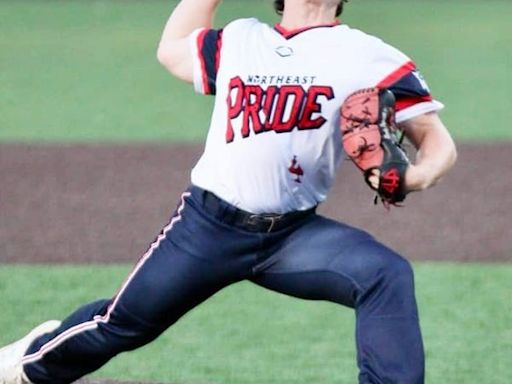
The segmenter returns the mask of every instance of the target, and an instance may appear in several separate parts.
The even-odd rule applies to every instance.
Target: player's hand
[[[419,191],[428,188],[430,185],[429,179],[421,168],[411,164],[408,168],[406,172],[405,178],[406,188],[407,192]],[[380,178],[380,171],[377,169],[373,169],[370,176],[368,178],[368,182],[373,189],[378,190],[379,186]]]
[[[365,181],[377,194],[376,202],[380,200],[387,207],[404,201],[408,192],[405,181],[406,171],[410,164],[409,159],[400,144],[399,131],[395,121],[395,97],[392,92],[386,89],[374,88],[369,88],[356,91],[347,97],[341,108],[340,128],[342,135],[342,143],[346,154],[363,172]]]
[[[372,169],[370,177],[369,175],[367,180],[370,185],[374,190],[378,190],[380,181],[380,170],[376,169]]]

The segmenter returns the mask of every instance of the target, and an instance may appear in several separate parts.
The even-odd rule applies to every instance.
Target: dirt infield
[[[38,146],[1,144],[0,149],[0,262],[134,262],[166,222],[176,204],[181,191],[188,186],[189,171],[201,152],[201,147],[188,145],[172,146]],[[405,208],[393,209],[389,212],[372,204],[372,195],[353,166],[346,163],[329,199],[320,209],[322,214],[365,228],[412,260],[493,261],[512,261],[512,197],[512,144],[474,145],[459,145],[459,162],[447,180],[431,191],[410,195]]]

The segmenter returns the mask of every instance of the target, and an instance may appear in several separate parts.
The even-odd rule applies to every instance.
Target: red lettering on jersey
[[[241,133],[244,138],[249,136],[251,123],[252,121],[252,128],[255,133],[261,133],[263,130],[263,125],[261,121],[259,116],[259,112],[261,108],[264,92],[260,86],[256,85],[249,85],[245,87],[245,106],[243,112],[243,119]]]
[[[334,98],[334,92],[332,88],[327,86],[310,86],[307,91],[299,85],[284,85],[280,86],[272,85],[265,89],[258,85],[245,85],[240,77],[234,77],[229,84],[227,101],[227,113],[228,117],[226,133],[226,143],[234,141],[235,134],[232,121],[242,115],[241,137],[245,138],[249,136],[252,130],[255,134],[271,131],[278,133],[290,132],[295,128],[302,130],[319,129],[327,120],[321,115],[322,107],[319,98],[330,100]],[[314,119],[315,113],[320,115]]]
[[[290,132],[297,124],[306,92],[301,86],[295,85],[290,86],[284,86],[280,88],[277,103],[276,102],[274,117],[272,121],[272,127],[275,132],[279,133],[286,132]],[[291,98],[293,98],[291,110],[286,122],[285,117],[286,108],[289,104]]]
[[[226,142],[228,143],[234,141],[234,132],[232,124],[232,120],[239,116],[242,111],[244,95],[244,83],[240,77],[236,77],[230,80],[227,99],[228,113],[228,123],[226,134]],[[233,104],[232,94],[236,92],[236,98]]]
[[[311,86],[308,92],[306,101],[302,115],[298,125],[298,128],[302,130],[307,129],[316,129],[320,127],[324,124],[326,120],[324,117],[320,116],[315,119],[312,119],[312,115],[315,113],[321,113],[321,104],[318,103],[318,98],[322,96],[329,100],[334,99],[334,93],[332,88],[327,86]]]
[[[265,116],[264,127],[265,131],[272,130],[272,123],[273,107],[275,103],[275,99],[279,92],[279,88],[276,86],[269,86],[266,91],[265,100],[263,106],[263,111]]]

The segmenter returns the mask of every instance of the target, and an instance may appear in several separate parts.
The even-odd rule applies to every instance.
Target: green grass
[[[248,283],[241,283],[226,289],[186,316],[154,343],[137,351],[120,356],[95,375],[99,377],[195,384],[204,383],[240,384],[253,383],[327,384],[356,382],[353,329],[354,323],[352,311],[327,303],[301,301],[266,291]],[[466,384],[470,383],[507,384],[512,376],[512,292],[510,288],[512,265],[418,263],[415,267],[418,295],[427,355],[427,383]],[[100,297],[109,297],[130,268],[125,266],[31,266],[0,265],[0,301],[2,308],[0,319],[0,345],[19,337],[33,325],[44,319],[64,316],[79,304]]]
[[[73,1],[1,0],[0,8],[0,141],[73,142],[77,141],[108,142],[202,140],[205,136],[213,99],[195,95],[189,86],[176,82],[160,68],[155,58],[155,50],[163,25],[173,6],[173,1],[120,1],[90,0]],[[509,125],[512,115],[508,100],[512,82],[510,71],[512,67],[512,25],[510,21],[512,2],[492,0],[443,1],[397,0],[353,0],[347,7],[344,20],[350,24],[376,34],[405,51],[419,63],[436,96],[448,105],[443,117],[452,131],[459,139],[490,140],[510,139],[512,135]],[[272,23],[276,20],[270,5],[272,0],[225,0],[218,14],[218,26],[234,18],[254,15]]]

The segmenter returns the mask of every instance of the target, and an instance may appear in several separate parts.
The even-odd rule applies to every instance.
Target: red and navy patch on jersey
[[[205,94],[216,95],[216,82],[217,74],[220,62],[220,53],[222,45],[222,36],[223,30],[204,29],[199,35],[197,41],[203,79],[202,79],[204,91]]]
[[[425,102],[429,102],[433,100],[426,82],[423,78],[413,62],[408,62],[399,68],[388,76],[378,84],[378,87],[387,88],[392,91],[396,99],[396,110],[400,111],[418,103]]]

